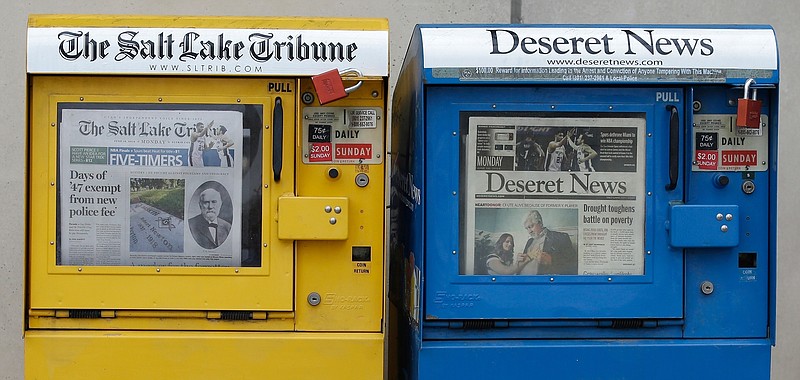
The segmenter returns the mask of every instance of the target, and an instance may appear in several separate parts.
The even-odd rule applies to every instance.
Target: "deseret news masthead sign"
[[[767,28],[732,28],[606,27],[523,27],[509,26],[468,27],[428,26],[421,27],[424,68],[431,69],[445,77],[457,72],[461,80],[478,79],[535,79],[569,81],[651,81],[662,79],[712,81],[723,81],[727,78],[742,75],[772,78],[778,70],[778,53],[774,31]]]
[[[45,27],[28,29],[28,58],[27,69],[29,73],[172,74],[207,75],[313,75],[333,69],[356,68],[366,76],[388,76],[388,31],[322,30],[259,29],[139,28]]]

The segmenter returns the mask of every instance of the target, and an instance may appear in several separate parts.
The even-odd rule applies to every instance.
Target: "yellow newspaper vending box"
[[[28,31],[28,155],[25,288],[25,373],[27,379],[115,379],[250,378],[327,379],[382,378],[384,369],[384,298],[385,122],[388,67],[388,21],[379,19],[85,16],[31,16]]]

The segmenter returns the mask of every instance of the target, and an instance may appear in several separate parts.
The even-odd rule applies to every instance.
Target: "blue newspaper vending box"
[[[415,29],[393,97],[390,311],[394,325],[393,368],[401,379],[473,379],[538,378],[583,379],[768,378],[775,331],[777,140],[779,67],[775,33],[769,26],[421,25]]]

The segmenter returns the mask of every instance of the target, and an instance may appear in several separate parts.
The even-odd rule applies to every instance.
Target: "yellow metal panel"
[[[25,378],[29,380],[46,379],[168,379],[297,379],[329,380],[380,379],[384,377],[383,333],[360,334],[348,333],[299,333],[219,332],[142,332],[120,331],[116,332],[86,331],[77,332],[61,331],[30,331],[26,337],[25,354]]]
[[[344,240],[348,238],[348,224],[349,204],[347,198],[339,197],[280,197],[278,201],[278,239],[311,240]]]
[[[301,155],[297,155],[297,197],[322,197],[332,194],[348,197],[349,203],[348,241],[297,241],[296,306],[297,320],[296,329],[304,331],[381,331],[382,327],[384,299],[384,192],[385,160],[375,165],[304,164]],[[361,88],[346,97],[333,103],[337,107],[384,107],[385,81],[365,81]],[[354,257],[354,249],[367,249],[372,253],[369,261],[360,261]],[[371,180],[366,187],[359,187],[354,180],[359,173],[367,174]],[[302,92],[313,91],[310,80],[303,79],[299,87]],[[308,296],[313,293],[320,294],[321,302],[315,306],[308,302]],[[328,174],[330,167],[336,167],[340,175],[332,179]],[[378,128],[385,128],[385,118],[380,118]],[[315,102],[307,106],[316,107],[320,106]],[[298,139],[298,152],[302,142]],[[297,113],[303,115],[301,107]]]
[[[293,242],[278,239],[276,224],[277,198],[282,194],[293,192],[293,180],[274,182],[271,174],[261,176],[266,183],[262,195],[262,266],[257,268],[108,267],[56,265],[57,139],[57,106],[60,101],[86,102],[229,104],[262,104],[265,122],[271,122],[272,99],[266,92],[268,82],[284,82],[294,87],[294,81],[283,79],[191,78],[75,77],[43,76],[32,78],[32,93],[30,111],[30,212],[28,221],[29,307],[40,309],[100,309],[107,310],[130,309],[191,310],[274,310],[292,311],[293,307]],[[294,106],[294,93],[282,93],[281,98],[290,111]],[[272,152],[271,134],[265,132],[262,147],[263,152]],[[294,140],[292,127],[284,131],[284,146],[290,146]],[[284,112],[284,125],[294,126],[296,116],[291,112]],[[271,154],[262,154],[264,171],[271,169]],[[292,165],[283,165],[284,178],[294,178]],[[293,162],[294,152],[290,149],[284,149],[284,162]]]
[[[172,312],[122,311],[114,312],[114,317],[90,318],[69,318],[68,311],[60,311],[56,312],[39,310],[32,310],[28,319],[29,329],[94,330],[104,330],[108,331],[121,330],[181,331],[294,331],[294,313],[288,312],[253,312],[254,320],[221,320],[221,312],[182,312],[178,311]]]
[[[239,17],[175,16],[102,15],[30,15],[28,23],[29,27],[117,27],[121,26],[134,27],[163,27],[186,28],[190,27],[203,28],[263,28],[296,29],[341,30],[388,30],[388,20],[380,18],[332,18],[310,17]]]

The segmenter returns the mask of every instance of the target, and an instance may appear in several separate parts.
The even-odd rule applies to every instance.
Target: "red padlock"
[[[360,81],[355,85],[351,87],[345,88],[343,83],[342,74],[353,73],[359,76],[362,76],[359,70],[351,69],[346,69],[340,73],[338,69],[334,69],[312,77],[311,79],[317,93],[320,105],[335,101],[346,97],[350,92],[354,91],[361,86],[362,82]]]
[[[762,103],[760,100],[756,100],[756,90],[753,89],[752,99],[749,98],[751,85],[755,84],[755,80],[751,78],[746,80],[744,87],[744,98],[738,99],[737,110],[737,127],[752,128],[759,128],[760,126],[761,107]]]
[[[318,96],[320,104],[324,104],[343,98],[347,96],[341,77],[337,69],[334,69],[312,77],[312,81]]]

